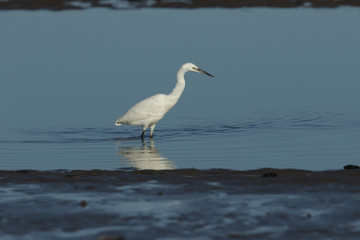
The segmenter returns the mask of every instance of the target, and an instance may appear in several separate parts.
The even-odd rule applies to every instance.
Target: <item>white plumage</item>
[[[195,65],[191,63],[185,63],[179,70],[177,74],[177,82],[175,87],[170,94],[157,94],[143,100],[136,104],[128,110],[125,114],[121,116],[115,121],[115,125],[118,126],[124,124],[128,124],[134,126],[142,126],[143,130],[141,136],[143,139],[146,128],[150,127],[151,129],[150,137],[153,137],[153,133],[156,123],[163,118],[166,113],[176,104],[182,93],[185,87],[185,83],[184,74],[189,71],[192,71],[206,74],[213,77],[212,75],[202,70]]]

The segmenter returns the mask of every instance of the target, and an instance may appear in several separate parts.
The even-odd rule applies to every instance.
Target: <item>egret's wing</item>
[[[132,107],[123,115],[116,120],[116,125],[126,124],[137,125],[143,125],[143,121],[153,121],[158,120],[162,118],[166,112],[164,109],[167,103],[166,99],[166,95],[162,94],[158,94],[153,96],[152,96],[143,100],[136,104]]]

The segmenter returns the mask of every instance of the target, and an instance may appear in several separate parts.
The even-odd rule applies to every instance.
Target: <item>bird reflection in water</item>
[[[116,147],[117,153],[121,162],[122,163],[135,168],[140,169],[164,170],[176,169],[173,161],[168,160],[166,157],[163,157],[159,150],[155,146],[154,140],[150,139],[149,141],[142,141],[142,146],[137,147],[133,146],[120,146],[126,142],[120,140],[116,142]]]

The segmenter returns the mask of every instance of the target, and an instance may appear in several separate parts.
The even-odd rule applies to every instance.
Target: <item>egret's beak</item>
[[[197,70],[198,72],[203,73],[209,76],[214,77],[214,76],[203,70],[199,68]]]

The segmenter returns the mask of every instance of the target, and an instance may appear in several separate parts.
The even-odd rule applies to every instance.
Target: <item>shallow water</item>
[[[20,138],[1,142],[2,169],[61,169],[65,168],[76,169],[112,169],[132,167],[141,169],[212,168],[251,169],[267,167],[282,168],[296,168],[317,170],[328,169],[337,169],[349,163],[356,164],[360,153],[359,142],[355,140],[359,135],[359,123],[347,126],[331,125],[330,120],[320,118],[314,119],[270,119],[259,122],[247,122],[225,125],[215,124],[204,126],[173,126],[164,124],[157,132],[154,140],[146,139],[143,143],[139,137],[139,130],[128,127],[118,129],[110,128],[72,128],[49,130],[39,130],[11,132],[11,137],[17,136]]]
[[[360,30],[357,25],[360,21],[359,8],[344,8],[321,10],[301,8],[281,10],[277,9],[195,10],[162,10],[116,11],[103,10],[67,11],[58,13],[17,11],[3,12],[0,17],[1,40],[0,125],[0,169],[102,169],[137,168],[143,169],[208,168],[250,169],[268,167],[319,170],[340,168],[344,165],[360,163],[360,112],[359,105],[360,73],[358,69]],[[176,70],[185,62],[193,62],[216,77],[212,78],[194,73],[186,74],[187,86],[179,102],[156,127],[154,139],[139,140],[141,129],[125,126],[116,128],[112,123],[134,103],[153,94],[169,92],[175,84]]]

